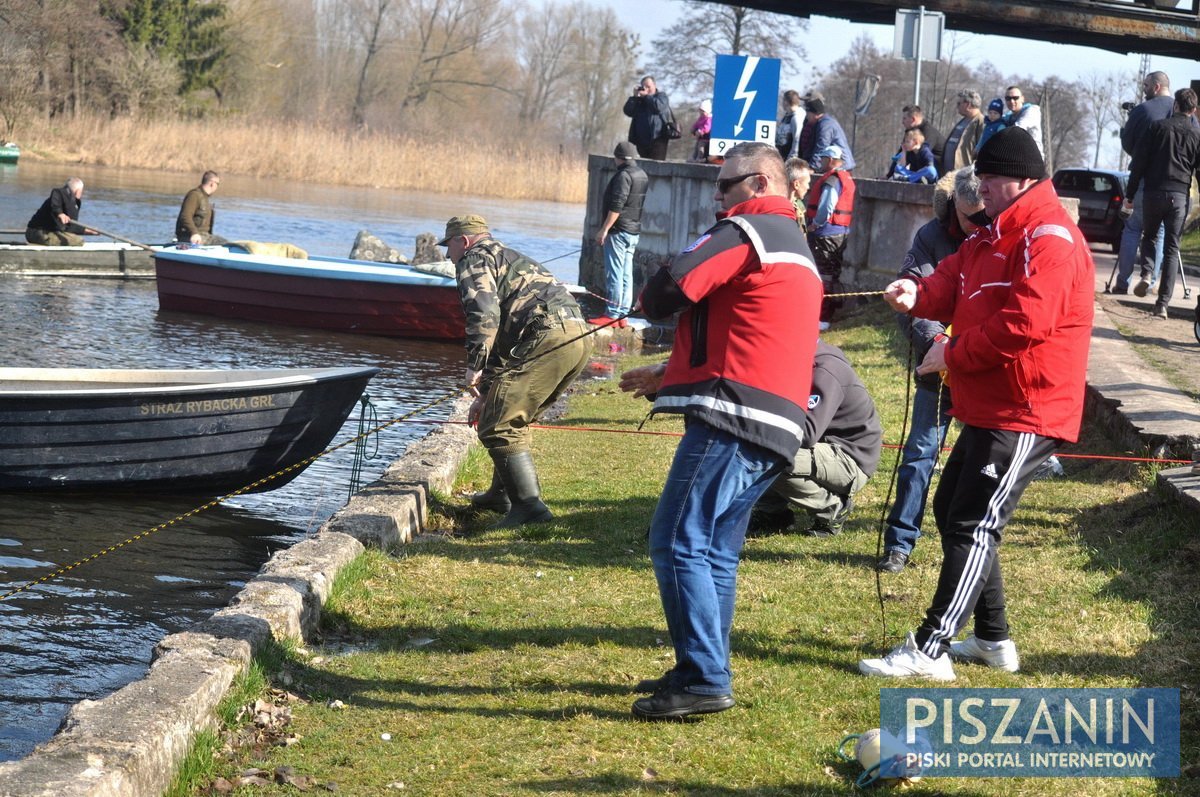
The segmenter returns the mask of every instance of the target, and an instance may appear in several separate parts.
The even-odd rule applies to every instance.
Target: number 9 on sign
[[[755,140],[773,144],[775,140],[776,123],[775,120],[760,120],[756,126],[756,133]]]

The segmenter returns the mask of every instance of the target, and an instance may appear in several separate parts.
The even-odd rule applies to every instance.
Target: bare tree
[[[515,58],[519,69],[519,105],[518,118],[523,123],[538,123],[580,66],[571,58],[577,43],[572,33],[587,6],[582,1],[568,4],[548,3],[544,6],[523,8],[518,15]]]
[[[362,49],[362,59],[357,78],[355,94],[350,113],[351,124],[358,129],[366,126],[366,109],[376,99],[386,93],[387,87],[382,77],[375,74],[372,68],[383,48],[391,42],[395,32],[391,13],[399,8],[392,0],[351,0],[350,5],[356,24],[356,30]]]
[[[29,50],[11,34],[11,28],[6,27],[0,34],[0,86],[5,87],[0,93],[0,118],[4,125],[1,141],[9,141],[15,138],[16,132],[35,110],[37,96],[36,85],[32,79],[36,73]]]
[[[629,87],[635,79],[638,36],[620,23],[611,8],[587,6],[580,10],[572,37],[572,53],[578,67],[567,87],[568,111],[564,116],[569,129],[565,131],[576,139],[582,151],[592,150],[608,135],[617,136],[627,123],[621,109]]]
[[[745,7],[687,0],[683,0],[679,20],[652,41],[648,69],[656,78],[661,89],[680,98],[700,99],[711,96],[715,73],[715,59],[717,54],[750,55],[781,59],[785,70],[794,70],[806,57],[805,49],[797,43],[808,26],[807,21],[789,15],[775,14]]]
[[[120,49],[99,63],[99,73],[102,86],[110,102],[113,113],[127,115],[134,118],[168,112],[179,108],[178,93],[182,83],[182,77],[176,63],[167,56],[160,56],[144,45],[134,45],[127,49]]]
[[[408,0],[410,5],[406,15],[414,25],[407,33],[404,44],[413,54],[401,95],[400,111],[424,104],[432,96],[446,97],[451,90],[467,88],[497,89],[511,91],[503,82],[488,74],[486,66],[490,49],[510,26],[513,13],[499,0]]]
[[[1092,168],[1099,168],[1102,142],[1107,133],[1110,137],[1119,134],[1119,128],[1123,121],[1119,104],[1120,91],[1128,79],[1128,75],[1120,72],[1099,73],[1093,70],[1081,82],[1081,99],[1086,103],[1084,111],[1090,122],[1091,132],[1094,137]]]

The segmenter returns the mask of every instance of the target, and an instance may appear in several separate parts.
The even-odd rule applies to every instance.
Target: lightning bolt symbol
[[[760,60],[759,56],[748,56],[738,83],[734,96],[735,101],[742,100],[744,104],[738,122],[734,128],[734,137],[739,136],[744,128],[743,124],[753,102],[757,95],[757,91],[748,91],[747,86]]]

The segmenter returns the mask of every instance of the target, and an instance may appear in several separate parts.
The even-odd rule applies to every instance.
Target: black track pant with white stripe
[[[936,592],[925,619],[915,635],[920,650],[935,658],[947,650],[949,642],[974,615],[974,634],[983,641],[1001,641],[1009,638],[998,549],[1002,532],[1034,472],[1057,448],[1061,441],[1029,433],[964,426],[943,470],[932,506],[942,541],[943,559]]]

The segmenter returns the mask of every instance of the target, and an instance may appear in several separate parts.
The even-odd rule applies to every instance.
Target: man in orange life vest
[[[815,181],[808,195],[806,206],[806,214],[809,245],[822,280],[826,296],[842,292],[840,277],[847,236],[850,228],[855,189],[853,177],[843,167],[843,152],[838,145],[830,145],[817,153],[824,173]],[[821,331],[827,329],[836,310],[841,307],[841,300],[825,298],[821,310]]]

